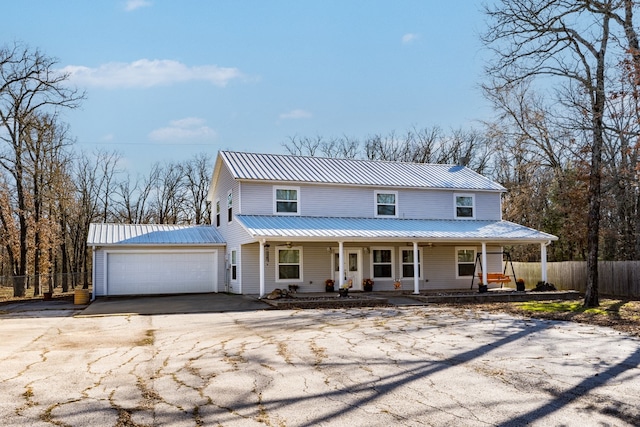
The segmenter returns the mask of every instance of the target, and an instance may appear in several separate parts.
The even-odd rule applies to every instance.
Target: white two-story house
[[[94,246],[94,294],[99,295],[149,293],[220,292],[265,295],[274,289],[297,285],[299,292],[324,292],[326,279],[335,280],[335,287],[351,282],[352,290],[361,290],[363,279],[372,279],[376,291],[402,289],[417,293],[428,290],[469,289],[475,272],[487,284],[487,273],[504,271],[503,245],[539,244],[542,261],[546,263],[546,247],[558,237],[501,219],[501,197],[505,188],[465,167],[458,166],[247,153],[223,151],[218,153],[208,196],[212,206],[212,225],[207,227],[92,224],[88,245]],[[546,280],[545,266],[541,280]]]

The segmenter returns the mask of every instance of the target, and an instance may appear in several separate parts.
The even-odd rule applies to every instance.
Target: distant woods
[[[89,153],[75,151],[69,129],[60,119],[61,111],[77,108],[86,95],[68,86],[68,76],[57,71],[55,59],[18,42],[11,46],[0,48],[0,278],[10,277],[15,296],[24,296],[28,287],[36,296],[54,286],[61,286],[65,292],[70,286],[86,286],[91,270],[90,251],[86,246],[89,223],[95,222],[190,224],[208,224],[210,216],[206,199],[212,169],[212,153],[195,155],[190,160],[153,164],[147,176],[132,177],[122,170],[120,155],[115,152],[97,151]]]

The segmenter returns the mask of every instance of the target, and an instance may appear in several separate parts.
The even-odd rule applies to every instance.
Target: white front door
[[[352,286],[351,290],[362,290],[362,249],[356,249],[346,248],[344,251],[344,271],[345,277],[340,279],[339,268],[339,253],[334,251],[334,261],[333,259],[334,272],[335,288],[338,289],[343,284],[351,279]]]

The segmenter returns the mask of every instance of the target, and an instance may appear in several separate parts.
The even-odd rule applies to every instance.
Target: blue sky
[[[465,0],[438,1],[434,0],[287,0],[25,0],[5,2],[0,37],[4,44],[19,40],[58,59],[60,68],[72,73],[72,83],[88,93],[81,108],[63,115],[80,149],[91,151],[94,147],[121,152],[124,166],[133,173],[146,171],[151,163],[187,159],[200,152],[215,153],[221,149],[276,153],[285,153],[282,143],[292,136],[359,137],[438,125],[445,129],[476,126],[476,122],[492,114],[478,87],[486,55],[477,36],[483,31],[484,19],[477,2]]]

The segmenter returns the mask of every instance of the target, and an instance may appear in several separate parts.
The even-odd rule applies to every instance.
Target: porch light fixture
[[[369,254],[370,253],[370,249],[369,247],[365,247],[364,250],[365,254]]]
[[[292,243],[290,242],[286,242],[286,246],[287,248],[291,248],[292,247]]]
[[[331,253],[332,252],[332,248],[331,247],[327,247],[326,251],[328,252],[326,253]]]

